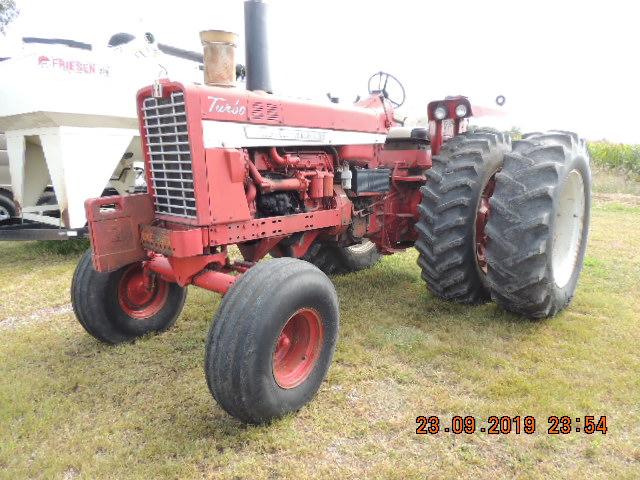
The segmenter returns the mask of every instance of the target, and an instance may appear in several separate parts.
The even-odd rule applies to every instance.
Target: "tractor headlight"
[[[447,116],[448,111],[446,107],[442,105],[439,105],[434,111],[434,115],[437,120],[444,120]]]
[[[455,112],[456,116],[460,118],[465,117],[467,114],[468,110],[466,106],[467,105],[461,104],[456,107]]]

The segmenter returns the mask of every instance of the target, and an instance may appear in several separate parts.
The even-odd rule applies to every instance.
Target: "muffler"
[[[270,76],[268,50],[267,12],[268,6],[265,1],[257,0],[246,0],[244,4],[245,37],[246,51],[246,79],[247,89],[253,91],[263,91],[269,93],[273,93]]]

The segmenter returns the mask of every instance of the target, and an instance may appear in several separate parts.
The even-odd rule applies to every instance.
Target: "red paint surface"
[[[456,105],[464,103],[471,115],[471,107],[466,97],[454,97],[428,104],[427,111],[430,121],[430,145],[394,140],[393,147],[380,144],[238,149],[204,148],[202,126],[204,120],[329,129],[384,134],[393,123],[393,107],[379,96],[374,95],[351,106],[313,103],[234,89],[163,82],[162,87],[164,97],[176,91],[184,91],[195,195],[196,219],[153,214],[153,187],[148,177],[149,193],[134,205],[123,197],[112,197],[111,201],[123,205],[122,211],[115,216],[88,215],[92,232],[103,232],[114,225],[120,228],[123,240],[108,236],[92,235],[95,265],[101,270],[148,258],[148,268],[166,279],[184,285],[193,284],[224,293],[237,278],[232,273],[241,273],[271,251],[302,257],[316,240],[331,241],[348,246],[363,236],[372,239],[382,253],[393,253],[412,245],[417,236],[413,227],[418,217],[419,189],[426,181],[425,172],[432,166],[432,155],[437,153],[446,139],[461,132],[467,122],[459,119],[443,122],[432,117],[437,105],[445,105],[453,119]],[[373,169],[384,167],[391,172],[389,192],[370,192],[357,195],[352,191],[344,190],[339,179],[346,161],[352,167]],[[299,196],[303,212],[265,218],[260,217],[257,205],[261,195],[287,191]],[[227,257],[226,246],[238,244],[246,262],[240,267],[234,267]],[[138,93],[138,109],[153,90],[148,87]],[[143,149],[148,166],[147,144],[140,114]],[[87,202],[87,208],[95,210],[100,201]]]
[[[324,335],[324,330],[319,313],[312,309],[299,309],[286,323],[276,343],[273,358],[273,374],[277,384],[282,388],[289,389],[297,387],[308,378],[316,364],[321,352]]]
[[[164,306],[168,296],[169,286],[167,281],[156,277],[149,279],[145,274],[142,263],[135,263],[128,268],[122,276],[118,285],[118,301],[120,306],[125,313],[131,317],[140,320],[145,320],[157,314]]]

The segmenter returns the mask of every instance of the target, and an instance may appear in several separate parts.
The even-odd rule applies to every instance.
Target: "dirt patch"
[[[60,315],[71,313],[73,311],[71,304],[67,304],[60,306],[41,309],[24,316],[17,316],[7,317],[1,320],[0,321],[0,330],[7,330],[14,329],[33,324],[47,322]]]
[[[640,196],[638,195],[619,193],[594,193],[593,197],[596,201],[605,203],[609,202],[613,202],[633,206],[640,206]]]

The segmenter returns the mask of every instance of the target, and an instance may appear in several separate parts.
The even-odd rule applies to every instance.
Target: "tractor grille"
[[[143,107],[143,116],[150,163],[150,176],[153,184],[155,209],[156,213],[196,219],[196,211],[191,152],[189,143],[184,96],[183,92],[173,92],[169,98],[155,98],[151,97],[144,100]]]

